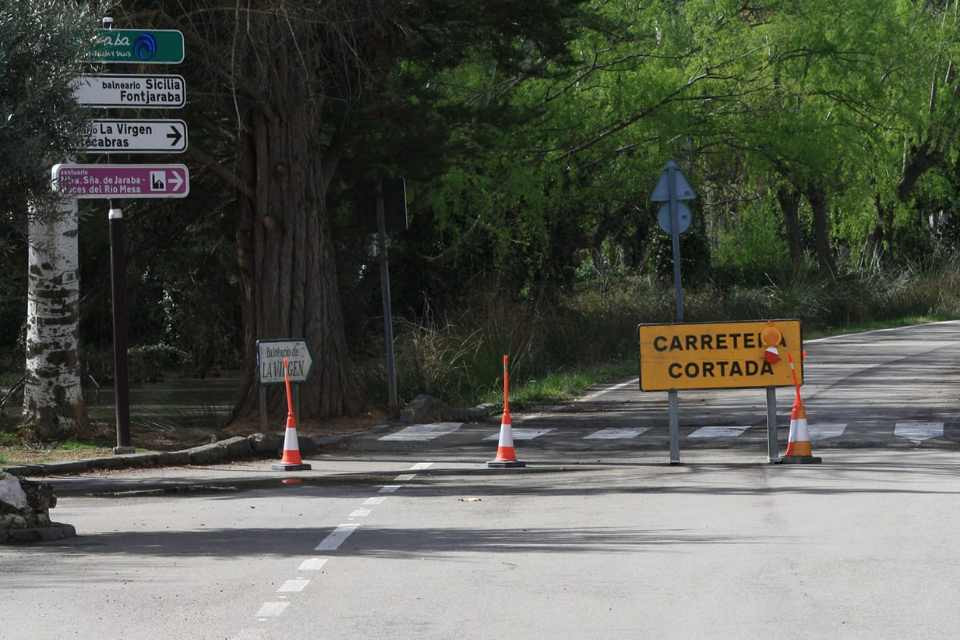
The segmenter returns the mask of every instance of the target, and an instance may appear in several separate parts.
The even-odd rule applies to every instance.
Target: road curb
[[[165,452],[150,452],[119,455],[111,457],[93,458],[56,463],[22,465],[3,468],[4,472],[23,478],[28,477],[79,474],[96,471],[175,466],[203,466],[226,463],[244,459],[278,457],[283,443],[283,435],[256,433],[248,436],[236,436],[215,442],[177,451]],[[366,431],[348,434],[320,436],[300,436],[299,441],[301,451],[306,454],[315,453],[323,449],[339,446],[355,438],[388,430],[396,425],[386,424],[376,426]]]

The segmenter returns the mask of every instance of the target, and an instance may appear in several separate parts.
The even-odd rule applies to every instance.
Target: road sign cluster
[[[189,194],[189,170],[184,164],[85,164],[63,163],[52,167],[53,190],[67,196],[80,199],[116,199],[183,198]],[[81,74],[71,83],[76,101],[84,107],[110,109],[181,109],[186,104],[186,82],[182,76],[169,74]],[[78,151],[85,154],[114,154],[118,153],[149,154],[184,153],[188,144],[187,123],[179,119],[125,119],[103,118],[90,120],[86,128],[83,147]],[[86,62],[125,64],[178,64],[184,60],[184,41],[182,32],[176,30],[100,29],[87,55]]]

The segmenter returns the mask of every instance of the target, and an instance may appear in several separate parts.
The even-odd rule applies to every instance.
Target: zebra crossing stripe
[[[812,425],[808,424],[808,430],[811,438],[811,442],[817,442],[825,439],[842,436],[847,426],[847,423],[820,423]]]
[[[642,428],[606,428],[587,435],[582,439],[630,439],[635,438],[646,431],[650,430],[650,427],[644,427]]]
[[[512,436],[513,440],[531,440],[556,430],[552,428],[541,429],[523,428],[512,428]],[[498,432],[484,438],[484,440],[499,440],[499,432]]]
[[[688,438],[705,439],[735,438],[739,436],[745,431],[751,427],[747,426],[706,426],[698,429],[689,434]]]
[[[940,422],[930,422],[906,421],[906,422],[896,422],[894,432],[895,436],[907,439],[915,443],[919,443],[926,440],[934,438],[943,437],[944,433],[944,423]]]
[[[445,422],[447,423],[418,424],[407,427],[397,432],[378,438],[382,441],[425,441],[433,439],[456,432],[462,427],[463,423]]]

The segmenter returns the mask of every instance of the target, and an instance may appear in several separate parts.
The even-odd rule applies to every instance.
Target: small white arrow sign
[[[691,200],[696,198],[696,194],[683,174],[673,161],[669,161],[660,177],[658,182],[650,197],[651,201],[656,202],[666,202],[670,200],[669,193],[669,169],[673,167],[675,176],[675,198],[678,200]]]

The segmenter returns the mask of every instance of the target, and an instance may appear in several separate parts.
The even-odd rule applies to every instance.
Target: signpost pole
[[[766,387],[767,413],[767,425],[768,447],[769,462],[773,464],[779,462],[779,447],[777,437],[777,410],[776,387]]]
[[[128,364],[127,360],[128,342],[126,280],[126,257],[125,228],[121,208],[110,208],[108,216],[109,226],[111,277],[111,289],[114,349],[114,391],[117,445],[114,449],[115,454],[133,453],[130,431]]]
[[[680,228],[676,184],[676,166],[672,161],[667,164],[669,199],[668,204],[670,212],[673,266],[674,282],[676,303],[675,322],[683,322],[684,311],[683,306],[683,293],[681,279]],[[679,443],[679,402],[677,390],[672,390],[668,392],[670,444],[670,464],[680,464]]]
[[[377,206],[378,242],[381,276],[381,289],[384,319],[384,327],[389,409],[391,416],[397,416],[399,412],[399,406],[394,347],[392,309],[389,268],[386,237],[386,229],[383,188],[383,180],[379,179],[377,183]]]

